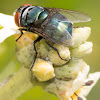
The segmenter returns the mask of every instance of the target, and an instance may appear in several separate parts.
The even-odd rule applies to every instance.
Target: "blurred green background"
[[[21,5],[24,4],[29,3],[33,5],[37,5],[47,7],[63,8],[66,9],[80,11],[85,13],[89,15],[91,18],[92,19],[91,22],[85,23],[79,23],[78,26],[87,26],[91,27],[92,30],[91,35],[88,40],[93,42],[93,50],[92,54],[85,58],[84,59],[89,66],[90,64],[91,69],[90,72],[93,72],[100,71],[100,1],[98,0],[0,0],[0,13],[4,13],[7,14],[12,15],[15,9]],[[18,66],[20,67],[21,65],[17,60],[15,56],[15,42],[13,36],[12,36],[8,38],[1,44],[0,45],[0,76],[4,75],[2,76],[4,77],[0,77],[0,80],[2,80],[7,77],[7,75],[11,74],[15,71],[18,70]],[[26,93],[21,96],[18,100],[47,100],[45,99],[52,100],[60,100],[55,96],[45,92],[40,88],[42,87],[35,87]],[[87,97],[88,100],[100,100],[99,98],[100,92],[100,81],[99,81]],[[9,69],[8,68],[7,66],[9,66]],[[10,69],[13,69],[13,71],[11,70]],[[6,75],[4,74],[5,72],[6,74]]]

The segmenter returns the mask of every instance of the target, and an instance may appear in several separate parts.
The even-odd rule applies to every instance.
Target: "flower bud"
[[[19,49],[21,49],[29,44],[30,44],[35,40],[37,39],[39,35],[34,33],[30,32],[23,31],[24,35],[23,33],[22,37],[19,38],[19,36],[21,35],[19,34],[15,34],[14,37],[15,35],[15,40],[20,38],[19,39],[16,43],[16,50],[19,51],[21,50]]]
[[[73,31],[72,40],[74,41],[74,45],[70,46],[73,48],[74,48],[80,45],[81,43],[86,41],[90,35],[91,31],[91,28],[89,27],[81,27],[77,28],[74,28]]]
[[[40,57],[44,59],[46,59],[48,56],[49,48],[50,48],[44,40],[43,39],[41,40],[36,44],[38,55]]]
[[[92,52],[92,48],[93,46],[92,42],[86,42],[82,44],[76,48],[72,49],[71,51],[72,57],[74,57],[79,58],[84,57],[88,55]]]
[[[36,61],[32,70],[34,73],[34,74],[38,80],[42,82],[45,81],[49,80],[55,76],[54,71],[54,69],[52,65],[48,62],[38,58]]]
[[[32,66],[30,65],[33,63],[35,55],[34,57],[34,54],[35,52],[33,47],[33,43],[30,44],[24,47],[18,51],[17,50],[16,54],[18,61],[26,67]],[[18,46],[18,45],[17,44],[17,46]]]
[[[69,61],[70,58],[70,52],[68,47],[66,47],[62,45],[54,44],[54,46],[58,51],[60,55],[60,57],[58,55],[57,52],[54,49],[52,49],[49,51],[49,54],[48,54],[49,59],[52,63],[56,65],[61,65],[67,63]],[[62,60],[61,58],[66,59],[68,61]],[[61,58],[60,57],[61,57]]]
[[[55,67],[55,72],[56,78],[63,80],[71,80],[75,79],[78,75],[79,72],[83,70],[82,69],[87,65],[82,59],[78,59],[72,58],[74,59],[71,59],[69,63],[65,65],[57,67]]]

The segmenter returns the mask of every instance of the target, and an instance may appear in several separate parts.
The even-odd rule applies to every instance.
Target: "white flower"
[[[87,79],[85,80],[83,85],[73,94],[71,98],[73,98],[73,100],[77,100],[78,97],[82,99],[78,99],[81,100],[86,100],[86,98],[85,98],[89,93],[90,91],[96,83],[100,78],[100,72],[95,72],[97,73],[93,73],[89,74]]]
[[[100,78],[100,72],[94,72],[96,73],[91,73],[89,74],[87,80],[86,78],[85,83],[89,81],[93,80],[93,84],[92,84],[89,86],[82,86],[82,87],[80,91],[82,92],[83,96],[87,96],[91,90],[92,88],[97,82]]]
[[[19,28],[15,25],[14,18],[13,16],[7,15],[0,13],[0,25],[4,28],[0,29],[0,43],[1,43],[8,37],[15,34],[16,33],[19,33],[17,29]],[[16,32],[16,31],[17,31],[18,32]]]
[[[83,81],[83,84],[75,92],[73,91],[74,93],[72,94],[72,96],[70,96],[68,100],[88,100],[85,98],[89,93],[93,87],[95,85],[100,78],[100,72],[92,73],[88,75],[88,77],[85,79],[85,81]],[[79,78],[79,75],[78,78],[75,81],[78,81],[76,82],[77,84],[74,85],[73,83],[73,87],[77,88],[81,82],[82,83],[82,81],[79,82],[79,80],[82,80],[82,78],[83,78],[83,80],[84,80],[84,78],[80,76],[80,78]],[[67,100],[67,99],[63,99],[63,100]],[[71,90],[73,90],[72,88]],[[77,85],[75,86],[75,85]],[[67,95],[65,94],[65,95]],[[85,74],[85,73],[84,73]],[[84,76],[84,75],[83,76]],[[80,78],[81,78],[81,79]],[[79,82],[79,83],[78,82]],[[68,97],[67,98],[68,98]]]

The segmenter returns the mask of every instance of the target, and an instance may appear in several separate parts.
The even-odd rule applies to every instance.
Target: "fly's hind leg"
[[[27,31],[27,29],[19,29],[21,33],[21,34],[16,40],[16,42],[22,37],[23,33],[23,31]]]
[[[48,43],[46,39],[44,37],[45,42],[53,49],[57,52],[58,56],[63,60],[67,61],[67,60],[62,58],[60,55],[58,50],[49,43]]]

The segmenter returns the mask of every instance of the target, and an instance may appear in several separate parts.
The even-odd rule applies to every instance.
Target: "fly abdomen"
[[[56,43],[63,44],[67,45],[69,42],[71,38],[72,34],[72,23],[67,20],[64,16],[59,13],[55,13],[51,18],[50,22],[46,25],[45,26],[44,31],[47,36],[48,34],[49,39],[50,39]]]

